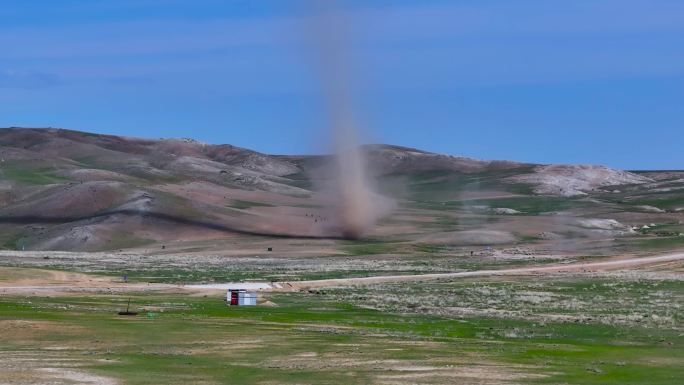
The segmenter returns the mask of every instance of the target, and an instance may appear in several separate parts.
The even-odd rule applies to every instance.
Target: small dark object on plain
[[[267,250],[267,251],[271,251],[274,249],[272,247],[268,247]]]
[[[127,306],[126,311],[122,311],[118,312],[119,315],[128,316],[134,316],[138,314],[138,312],[133,312],[129,311],[130,307],[130,298],[129,298]]]

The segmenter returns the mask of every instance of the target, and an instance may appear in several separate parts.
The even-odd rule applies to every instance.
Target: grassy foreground
[[[616,306],[618,296],[630,302],[649,297],[649,290],[662,290],[674,307],[672,323],[602,323],[593,318],[539,321],[538,315],[562,311],[549,304],[549,310],[537,302],[525,316],[511,317],[504,313],[434,314],[435,302],[424,307],[409,302],[405,308],[386,299],[390,288],[399,296],[417,289],[381,286],[364,289],[343,288],[325,292],[269,294],[264,298],[278,306],[229,308],[217,297],[190,296],[186,293],[132,294],[131,305],[141,313],[136,317],[119,317],[116,312],[124,308],[129,296],[97,294],[51,297],[0,296],[0,369],[8,383],[20,383],[34,372],[34,365],[68,367],[131,384],[222,383],[236,384],[431,383],[440,384],[461,383],[676,384],[684,375],[684,338],[681,331],[681,300],[684,290],[681,281],[654,286],[640,282],[619,285],[614,293],[600,281],[601,294],[610,306]],[[431,294],[454,300],[486,289],[495,309],[506,307],[507,292],[530,295],[531,286],[518,283],[465,283],[434,284]],[[584,288],[592,283],[554,283],[537,283],[536,289],[563,294],[566,305],[577,297],[577,312],[590,301]],[[381,301],[394,304],[381,310],[371,309],[367,304]]]

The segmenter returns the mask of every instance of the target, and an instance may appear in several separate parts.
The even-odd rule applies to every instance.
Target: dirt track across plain
[[[618,270],[634,267],[673,262],[684,260],[684,252],[641,257],[632,256],[628,257],[617,257],[607,260],[591,262],[561,263],[505,269],[468,271],[411,275],[394,275],[302,281],[253,283],[251,289],[266,291],[294,291],[333,286],[348,286],[395,282],[425,281],[484,276],[521,275],[545,273],[580,272],[589,272],[607,270]],[[189,285],[130,283],[117,282],[109,279],[92,279],[82,274],[76,274],[63,277],[69,279],[68,283],[64,281],[53,280],[48,284],[44,284],[34,281],[12,281],[0,282],[0,294],[20,293],[31,294],[43,294],[61,292],[100,292],[104,291],[115,293],[139,291],[190,291],[194,292],[221,291],[231,288],[243,288],[244,283],[201,284]],[[77,280],[79,276],[84,276],[84,280]]]
[[[535,273],[580,272],[620,269],[639,266],[684,260],[684,252],[656,256],[619,258],[605,261],[557,264],[506,269],[468,271],[449,273],[441,273],[414,275],[400,275],[334,279],[305,281],[285,282],[278,283],[283,289],[298,290],[302,289],[335,286],[360,285],[393,282],[420,281],[481,276],[520,275]]]

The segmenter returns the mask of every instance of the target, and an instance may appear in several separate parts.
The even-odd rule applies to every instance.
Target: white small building
[[[226,300],[229,306],[253,306],[257,305],[257,296],[256,292],[252,292],[242,289],[229,289],[226,296]]]

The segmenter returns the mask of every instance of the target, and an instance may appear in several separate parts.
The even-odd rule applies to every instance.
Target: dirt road
[[[684,260],[684,252],[656,256],[619,258],[606,261],[557,264],[506,269],[469,271],[449,273],[423,274],[419,275],[404,275],[382,276],[304,281],[280,282],[281,288],[272,290],[297,290],[330,286],[359,285],[392,282],[421,281],[469,277],[480,276],[523,275],[532,273],[557,272],[584,272],[605,270],[622,269],[632,267]]]
[[[112,293],[154,291],[188,291],[192,292],[223,291],[230,288],[240,288],[263,291],[286,292],[333,286],[347,286],[394,282],[422,281],[484,276],[521,275],[538,273],[585,272],[626,269],[636,267],[684,260],[684,252],[663,255],[640,257],[618,257],[607,260],[592,262],[560,263],[547,265],[491,270],[466,271],[450,273],[440,273],[413,275],[396,275],[302,281],[249,283],[200,284],[190,285],[125,283],[99,277],[95,279],[84,274],[52,275],[47,282],[42,282],[38,279],[0,282],[0,295],[12,293],[37,294],[49,294],[69,292],[108,292]]]

